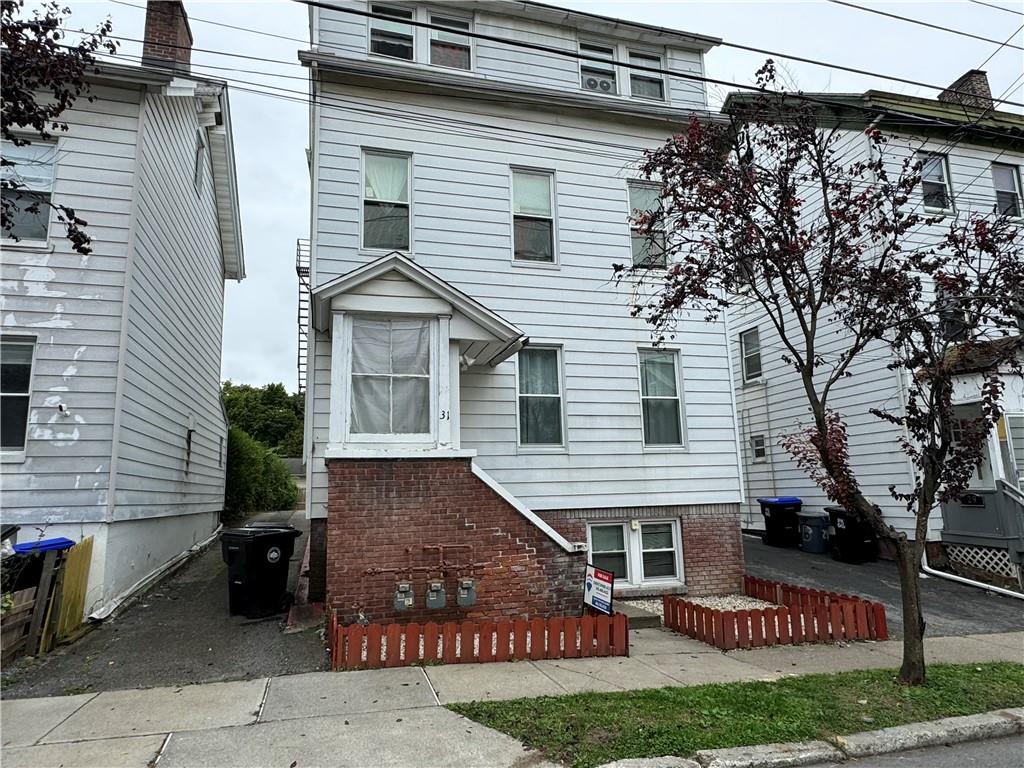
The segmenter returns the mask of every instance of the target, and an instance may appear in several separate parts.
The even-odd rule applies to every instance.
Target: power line
[[[831,3],[874,14],[937,30],[989,43],[1000,44],[999,40],[985,37],[959,30],[888,12],[855,4],[844,0],[826,0]],[[1024,51],[1024,47],[1010,43],[1009,47]]]
[[[718,43],[721,46],[799,62],[828,69],[832,69],[938,91],[946,90],[950,92],[965,95],[969,94],[930,83],[918,81],[895,75],[888,75],[868,70],[771,50],[723,40]],[[190,16],[188,20],[243,32],[310,45],[310,40],[293,37],[198,17]],[[121,0],[108,0],[113,3],[143,11],[167,14],[172,13],[157,6],[150,10],[143,6]],[[1024,106],[1024,102],[1013,102],[1007,101],[1006,104],[1014,106]],[[385,18],[379,15],[367,14],[374,18]],[[472,36],[471,30],[466,36]]]
[[[970,3],[1002,11],[1013,15],[1024,16],[1024,12],[1018,11],[998,5],[986,2],[982,0],[969,0]]]

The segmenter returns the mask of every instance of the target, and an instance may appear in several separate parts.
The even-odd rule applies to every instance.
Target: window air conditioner
[[[587,90],[599,91],[606,93],[614,93],[614,83],[611,79],[594,76],[587,76],[584,80],[584,85]]]

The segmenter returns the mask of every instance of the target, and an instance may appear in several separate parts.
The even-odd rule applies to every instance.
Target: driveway
[[[21,659],[3,668],[2,697],[8,699],[258,678],[326,669],[326,655],[317,629],[291,634],[283,634],[283,615],[254,621],[228,614],[227,577],[218,541],[207,551],[164,581],[157,584],[112,620],[107,620],[78,641],[35,660]],[[261,520],[287,520],[304,531],[292,560],[292,588],[304,553],[307,526],[303,513],[287,511],[256,516]]]
[[[884,604],[891,636],[901,637],[903,624],[901,619],[899,580],[895,564],[885,560],[857,565],[833,561],[829,555],[807,554],[795,549],[765,546],[757,536],[744,535],[746,572],[750,575],[822,590],[853,594]],[[939,578],[921,575],[922,600],[927,636],[957,636],[1017,631],[1024,630],[1024,602]]]

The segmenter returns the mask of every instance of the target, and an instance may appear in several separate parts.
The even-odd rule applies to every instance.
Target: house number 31
[[[450,412],[446,410],[441,410],[440,413],[440,420],[449,420],[450,418]]]

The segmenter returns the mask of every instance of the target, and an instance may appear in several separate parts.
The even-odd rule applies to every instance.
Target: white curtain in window
[[[418,320],[394,320],[392,324],[391,334],[392,352],[391,372],[395,374],[406,374],[425,375],[429,373],[429,327],[426,321]]]
[[[394,320],[379,320],[356,318],[352,326],[352,384],[350,430],[352,434],[427,434],[430,430],[430,322],[422,319]]]
[[[514,176],[514,213],[523,215],[549,217],[551,216],[550,175],[525,172],[516,172]]]
[[[408,203],[408,157],[401,156],[366,153],[365,158],[365,195],[367,199],[371,200]]]
[[[391,373],[390,354],[390,330],[388,321],[376,321],[360,319],[355,319],[353,323],[352,338],[352,372],[358,374],[387,374]]]
[[[675,357],[673,353],[643,352],[641,369],[642,377],[642,393],[644,397],[675,397],[677,393],[675,366]]]
[[[559,381],[557,361],[557,351],[553,349],[524,349],[519,356],[519,369],[520,393],[536,395],[542,394],[559,395]]]

